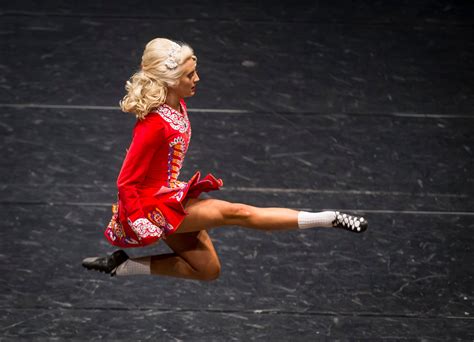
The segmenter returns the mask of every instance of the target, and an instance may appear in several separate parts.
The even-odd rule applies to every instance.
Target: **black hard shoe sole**
[[[333,227],[339,228],[350,231],[356,233],[362,233],[368,229],[368,222],[365,218],[357,216],[349,215],[350,214],[341,213],[337,211],[336,214],[336,218],[333,222]]]
[[[108,256],[103,257],[99,257],[87,258],[82,261],[82,266],[89,270],[93,270],[109,274],[114,277],[117,267],[130,258],[128,256],[123,250],[118,250]]]

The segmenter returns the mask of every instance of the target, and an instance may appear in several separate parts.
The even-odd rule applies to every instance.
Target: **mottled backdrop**
[[[0,340],[37,340],[292,341],[372,339],[473,340],[474,118],[474,1],[282,1],[242,1],[229,4],[219,1],[17,1],[0,4],[0,99],[1,179],[0,218],[3,224],[0,246]],[[110,204],[116,200],[115,180],[130,140],[135,117],[118,111],[126,79],[137,70],[145,43],[158,36],[188,42],[197,54],[201,81],[196,96],[188,101],[194,136],[182,176],[184,180],[198,170],[223,178],[225,186],[215,197],[262,206],[280,206],[310,210],[343,209],[364,214],[370,221],[369,231],[360,235],[326,229],[297,232],[266,233],[234,227],[211,231],[223,268],[221,278],[211,283],[154,277],[113,278],[81,269],[82,257],[113,252],[101,234],[110,217]],[[154,247],[129,252],[132,256],[168,251],[164,243]]]

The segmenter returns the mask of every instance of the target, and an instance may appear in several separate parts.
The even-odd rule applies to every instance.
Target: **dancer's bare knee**
[[[204,272],[202,272],[202,280],[208,281],[212,281],[217,279],[220,275],[221,271],[221,266],[219,262],[217,260],[217,262],[209,264]]]
[[[211,281],[215,280],[219,277],[221,270],[221,265],[218,258],[212,258],[204,265],[195,266],[196,273],[199,280],[207,281]]]
[[[240,222],[246,220],[248,220],[252,215],[252,211],[250,206],[244,204],[236,203],[229,203],[226,207],[223,213],[224,219],[228,222]]]

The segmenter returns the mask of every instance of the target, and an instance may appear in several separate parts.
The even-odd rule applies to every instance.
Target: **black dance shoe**
[[[332,223],[333,227],[341,228],[350,231],[357,233],[364,232],[368,227],[368,222],[363,217],[353,216],[343,213],[336,211],[336,218]]]
[[[130,258],[123,250],[118,250],[108,256],[102,257],[95,257],[85,258],[82,262],[82,266],[90,270],[94,270],[107,273],[114,277],[117,267]]]

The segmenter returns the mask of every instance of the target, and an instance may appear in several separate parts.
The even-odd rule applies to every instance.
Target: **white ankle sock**
[[[141,275],[147,275],[151,274],[151,269],[150,265],[151,261],[151,257],[144,257],[140,258],[128,259],[117,267],[116,274],[118,276]]]
[[[314,213],[302,211],[298,212],[298,227],[301,229],[320,227],[332,227],[332,223],[336,217],[336,213],[333,211],[326,211]]]

